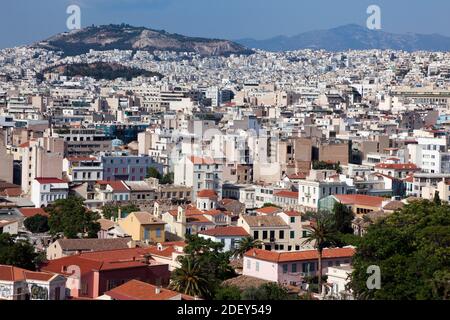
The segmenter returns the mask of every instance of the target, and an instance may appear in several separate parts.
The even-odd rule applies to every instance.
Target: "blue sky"
[[[66,31],[66,9],[69,4],[79,4],[82,11],[82,26],[116,23],[127,23],[133,25],[162,29],[187,35],[231,39],[249,38],[263,39],[278,35],[293,35],[306,31],[329,28],[351,23],[365,24],[367,17],[366,10],[369,5],[376,4],[380,6],[382,11],[382,27],[385,31],[399,33],[413,32],[418,33],[438,33],[450,36],[450,1],[442,0],[279,0],[2,0],[2,19],[0,19],[0,48],[32,43],[60,32]]]

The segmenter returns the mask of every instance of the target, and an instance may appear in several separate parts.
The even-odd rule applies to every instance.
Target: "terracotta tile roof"
[[[298,199],[298,192],[296,192],[285,190],[280,191],[274,192],[274,196],[287,198],[291,198]]]
[[[126,185],[123,181],[120,180],[116,181],[110,181],[100,180],[96,182],[96,183],[100,185],[110,185],[114,192],[125,192],[129,191],[128,187]]]
[[[288,228],[288,226],[284,220],[281,217],[277,216],[243,216],[243,218],[250,227],[279,227]]]
[[[143,225],[158,224],[165,224],[165,222],[148,212],[134,212],[129,215],[134,215],[139,222],[139,223]]]
[[[241,227],[228,226],[230,227],[223,227],[206,230],[198,232],[200,234],[211,236],[237,236],[246,237],[250,235],[245,231],[245,229]]]
[[[0,280],[5,281],[22,281],[28,279],[33,280],[48,281],[56,275],[54,273],[42,272],[36,272],[8,265],[0,265]]]
[[[105,230],[105,231],[109,230],[115,226],[115,223],[112,221],[108,219],[100,219],[96,221],[99,223],[100,223],[101,230]]]
[[[215,163],[214,159],[206,157],[202,157],[192,156],[188,158],[192,163],[198,165],[210,164],[215,164]]]
[[[380,208],[382,206],[382,202],[386,200],[385,198],[372,196],[364,195],[355,194],[351,195],[334,195],[334,197],[338,199],[342,204],[351,205],[357,205]]]
[[[215,224],[203,215],[202,214],[200,215],[193,215],[187,216],[186,222],[189,223],[194,223],[211,224]]]
[[[283,211],[280,208],[276,207],[264,207],[262,208],[256,209],[255,211],[260,214],[272,214],[277,213]]]
[[[296,251],[286,252],[280,252],[270,251],[259,249],[250,249],[244,256],[261,260],[279,263],[286,262],[303,261],[310,260],[314,260],[318,259],[318,255],[317,250]],[[323,259],[334,258],[351,258],[355,253],[355,248],[334,248],[332,249],[324,249],[323,254]]]
[[[301,213],[297,211],[293,210],[289,210],[291,211],[284,211],[284,213],[288,216],[292,217],[301,216]]]
[[[395,200],[390,202],[383,207],[384,210],[388,210],[393,211],[401,209],[404,207],[404,203],[400,201]]]
[[[0,195],[10,197],[20,197],[22,195],[22,191],[20,187],[16,187],[18,188],[5,188],[2,192],[1,190]]]
[[[206,189],[198,191],[197,196],[199,198],[207,198],[211,199],[212,198],[217,198],[217,193],[213,190],[207,190]]]
[[[383,169],[402,170],[411,170],[415,171],[420,169],[416,166],[417,165],[411,163],[395,164],[384,163],[380,163],[375,166],[375,168],[379,169]]]
[[[170,290],[157,287],[148,283],[136,280],[131,280],[109,291],[104,293],[116,300],[169,300],[175,298],[179,295],[181,299],[180,293]]]
[[[20,212],[23,216],[28,218],[37,215],[47,216],[48,217],[49,215],[44,209],[40,208],[20,208],[19,210]]]
[[[85,251],[89,250],[94,251],[102,251],[109,250],[124,249],[128,248],[128,244],[131,240],[131,238],[116,238],[112,239],[59,239],[55,242],[60,245],[63,250],[74,251]]]
[[[14,223],[18,223],[18,221],[16,220],[0,220],[0,227],[3,227]]]
[[[67,183],[66,181],[56,178],[45,178],[39,177],[34,179],[39,182],[41,184],[61,183]]]

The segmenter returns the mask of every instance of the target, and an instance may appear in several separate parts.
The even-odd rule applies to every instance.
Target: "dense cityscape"
[[[21,46],[0,50],[0,300],[367,300],[440,300],[449,298],[450,257],[450,52],[383,50],[348,50],[340,52],[308,49],[278,52],[255,49],[251,52],[207,55],[192,51],[142,50],[90,50],[81,54],[70,55],[40,46]]]

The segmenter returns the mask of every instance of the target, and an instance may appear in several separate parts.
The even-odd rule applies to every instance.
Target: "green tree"
[[[163,179],[161,173],[154,167],[150,167],[147,169],[147,173],[146,177],[149,178],[155,178],[159,180]]]
[[[50,234],[55,235],[61,233],[67,238],[77,238],[79,234],[88,237],[93,238],[97,237],[97,234],[100,229],[100,224],[96,221],[101,217],[97,214],[89,211],[84,207],[82,198],[81,198],[71,196],[66,199],[59,199],[52,204],[46,209],[50,216],[49,220]]]
[[[40,261],[40,255],[36,253],[34,248],[29,242],[22,240],[16,240],[14,237],[7,233],[2,233],[0,236],[0,264],[10,265],[30,270],[36,270],[36,266]]]
[[[313,220],[310,225],[311,226],[306,227],[307,231],[307,236],[304,243],[313,243],[318,253],[318,273],[319,271],[318,280],[318,293],[320,294],[322,290],[321,286],[322,280],[322,257],[324,248],[330,247],[336,245],[337,239],[336,228],[334,222],[333,215],[323,212],[319,212],[315,214],[315,215]]]
[[[169,173],[163,176],[160,180],[160,184],[165,185],[169,184],[173,184],[174,182],[174,173],[172,172]]]
[[[48,231],[49,231],[48,218],[48,217],[39,214],[32,217],[28,218],[24,221],[24,225],[27,230],[33,233],[44,233]]]
[[[235,286],[221,286],[216,290],[214,300],[229,300],[234,301],[241,300],[241,292],[239,288]]]
[[[196,236],[189,235],[186,237],[187,243],[183,251],[188,255],[180,258],[181,263],[181,267],[176,270],[177,278],[175,284],[184,290],[187,286],[186,282],[180,282],[179,275],[193,274],[194,270],[201,280],[201,289],[197,290],[197,295],[206,298],[213,298],[213,294],[220,286],[223,281],[236,276],[234,269],[229,265],[231,254],[228,252],[223,252],[223,243],[216,242]]]
[[[242,300],[292,300],[296,298],[290,295],[287,289],[283,287],[276,283],[267,283],[257,287],[251,287],[244,290],[241,295]]]
[[[174,290],[191,296],[207,297],[211,296],[210,286],[209,285],[208,280],[204,272],[201,262],[192,257],[188,256],[181,259],[181,267],[174,270],[171,276],[171,282],[169,287]]]
[[[118,213],[120,207],[122,213],[127,213],[136,212],[140,211],[140,208],[134,204],[130,204],[121,206],[110,204],[106,204],[102,209],[102,214],[103,218],[107,219],[111,219],[111,217],[118,218]]]
[[[450,207],[447,203],[440,205],[431,201],[424,200],[411,203],[400,210],[370,226],[361,241],[353,260],[354,271],[351,277],[350,287],[358,299],[405,300],[414,300],[423,299],[432,300],[449,298],[450,254]],[[377,290],[369,290],[366,285],[367,277],[367,268],[372,265],[379,266],[381,274],[381,288]]]
[[[248,251],[254,248],[257,248],[263,245],[262,241],[256,239],[256,240],[251,237],[247,237],[246,238],[242,238],[242,239],[237,241],[237,247],[233,252],[233,256],[239,258],[243,258],[244,254]]]
[[[337,231],[344,234],[349,234],[353,233],[352,222],[354,218],[354,215],[352,211],[345,205],[339,202],[336,202],[333,208],[333,212],[335,221],[335,226]]]

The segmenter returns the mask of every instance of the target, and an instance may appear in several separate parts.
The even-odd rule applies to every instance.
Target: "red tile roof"
[[[254,210],[258,213],[263,214],[272,214],[277,213],[282,211],[281,209],[277,207],[272,207],[273,206],[269,207],[265,207]]]
[[[244,256],[261,260],[279,263],[286,262],[314,260],[318,259],[318,255],[317,250],[296,251],[286,252],[280,252],[270,251],[259,249],[250,249]],[[332,249],[324,249],[323,254],[323,259],[332,258],[351,258],[355,253],[355,248],[334,248]]]
[[[170,290],[161,288],[159,289],[155,286],[141,281],[135,280],[131,280],[109,291],[104,293],[116,300],[167,300],[172,299],[180,295],[180,293]],[[159,290],[159,293],[156,291]]]
[[[297,211],[291,210],[289,211],[284,211],[284,213],[288,216],[293,217],[297,216],[301,216],[301,213]]]
[[[188,158],[192,163],[197,165],[210,164],[215,164],[215,163],[214,159],[206,157],[202,157],[192,156]]]
[[[19,210],[22,215],[27,218],[32,217],[36,215],[49,216],[49,215],[44,209],[40,208],[20,208]]]
[[[48,281],[56,275],[54,273],[42,272],[36,272],[8,265],[0,265],[0,280],[7,281],[22,281],[27,279],[34,280],[44,281]]]
[[[351,205],[359,205],[364,206],[375,207],[379,208],[382,206],[382,202],[386,200],[385,198],[373,196],[354,194],[352,195],[334,195],[334,197],[338,199],[342,204]]]
[[[129,191],[128,187],[126,186],[124,182],[120,180],[114,181],[107,181],[101,180],[96,182],[96,183],[102,185],[110,185],[114,192],[125,192]]]
[[[209,199],[213,198],[217,198],[217,193],[213,190],[209,190],[206,189],[198,191],[197,196],[199,198],[209,198]]]
[[[420,169],[414,164],[410,163],[396,164],[384,163],[380,163],[375,166],[375,168],[379,169],[383,169],[402,170],[411,170],[415,171]]]
[[[240,227],[228,226],[230,227],[222,227],[201,231],[197,233],[210,236],[239,236],[246,237],[250,235],[247,232],[244,228]]]
[[[34,179],[39,182],[41,184],[61,183],[67,183],[67,182],[57,178],[50,178],[52,177],[45,178],[39,177]]]
[[[287,198],[291,198],[298,199],[298,192],[296,192],[285,190],[280,191],[274,192],[274,196]]]

